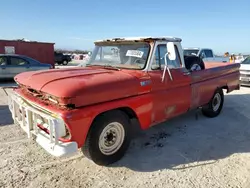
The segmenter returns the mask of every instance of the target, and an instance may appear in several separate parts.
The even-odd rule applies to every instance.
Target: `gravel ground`
[[[34,188],[45,187],[103,187],[107,188],[112,187],[139,187],[144,188],[151,187],[202,188],[212,187],[214,188],[221,187],[225,188],[238,187],[246,188],[250,187],[250,117],[249,112],[250,88],[243,88],[239,91],[235,91],[225,96],[225,106],[220,116],[213,119],[203,117],[199,111],[197,120],[195,117],[196,112],[191,112],[143,132],[133,141],[127,153],[123,159],[109,167],[100,167],[83,157],[79,150],[78,154],[70,158],[56,158],[49,155],[32,140],[28,139],[19,126],[13,124],[4,92],[0,88],[0,187],[13,187],[17,188],[26,187]]]

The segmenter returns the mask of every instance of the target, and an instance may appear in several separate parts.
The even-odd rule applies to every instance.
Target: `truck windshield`
[[[200,50],[197,50],[185,49],[183,52],[185,56],[191,56],[192,54],[196,54],[197,55],[199,51]]]
[[[111,43],[106,45],[106,43],[104,44],[96,45],[94,49],[91,57],[86,66],[94,66],[98,65],[103,66],[110,66],[118,68],[133,69],[143,69],[146,65],[147,60],[149,55],[150,45],[147,43]]]
[[[250,64],[250,56],[248,57],[243,61],[242,62],[241,64]]]

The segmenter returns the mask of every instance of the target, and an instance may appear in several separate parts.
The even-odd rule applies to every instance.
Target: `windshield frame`
[[[92,52],[91,56],[87,62],[86,62],[85,66],[88,67],[95,66],[106,67],[108,66],[120,69],[137,70],[144,70],[147,66],[148,62],[149,63],[151,51],[152,50],[152,46],[151,46],[150,42],[142,41],[144,42],[139,41],[141,42],[127,41],[123,41],[125,42],[101,42],[95,43],[95,46]],[[135,68],[131,67],[131,68],[127,66],[121,66],[120,67],[118,63],[117,65],[119,66],[114,65],[115,66],[108,64],[99,64],[93,63],[99,51],[99,48],[96,47],[109,46],[127,45],[134,45],[132,44],[136,45],[140,44],[144,45],[148,47],[148,52],[146,58],[146,60],[143,67],[139,68]],[[122,65],[121,63],[120,65]]]

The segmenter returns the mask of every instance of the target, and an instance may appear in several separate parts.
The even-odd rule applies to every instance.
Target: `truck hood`
[[[112,70],[94,67],[86,67],[82,68],[76,67],[78,68],[58,69],[54,69],[42,71],[38,71],[26,72],[19,74],[14,78],[16,82],[23,86],[23,87],[32,89],[50,95],[58,100],[57,102],[62,105],[73,104],[77,107],[116,99],[135,95],[149,91],[151,87],[147,86],[142,87],[141,81],[146,80],[144,81],[151,79],[146,75],[148,74],[141,71],[116,70]]]

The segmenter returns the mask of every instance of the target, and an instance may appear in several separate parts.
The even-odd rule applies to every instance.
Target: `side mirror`
[[[172,42],[168,42],[167,45],[167,51],[169,60],[175,60],[176,59],[175,48],[174,43]]]
[[[171,80],[173,80],[170,70],[168,66],[167,56],[168,57],[169,57],[169,53],[167,52],[164,57],[164,62],[165,64],[163,73],[162,78],[162,82],[164,82],[166,70],[167,70]]]

